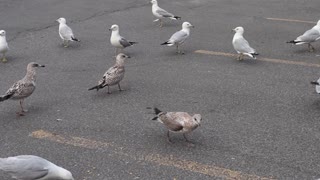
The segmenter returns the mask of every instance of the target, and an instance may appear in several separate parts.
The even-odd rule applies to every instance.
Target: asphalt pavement
[[[77,180],[143,179],[286,179],[308,180],[320,178],[320,97],[309,82],[320,77],[320,42],[314,43],[315,52],[309,53],[306,45],[294,46],[286,43],[313,26],[319,18],[319,0],[195,0],[159,1],[159,6],[183,18],[177,21],[166,20],[163,28],[156,27],[148,0],[129,1],[125,0],[70,0],[66,1],[56,0],[1,0],[0,5],[0,29],[6,30],[10,50],[7,55],[8,63],[0,63],[0,92],[5,93],[10,86],[25,75],[27,63],[34,61],[47,66],[37,71],[37,87],[33,95],[24,101],[28,111],[24,117],[17,117],[18,101],[0,102],[0,157],[28,154],[41,156],[71,171]],[[132,57],[126,61],[126,75],[120,86],[125,90],[120,93],[116,87],[111,87],[112,94],[107,94],[107,90],[88,91],[114,63],[114,49],[109,43],[110,33],[108,29],[113,24],[120,25],[120,34],[128,39],[140,43],[123,51]],[[157,107],[164,111],[183,111],[202,114],[202,125],[188,136],[195,146],[185,142],[181,134],[172,135],[173,144],[167,143],[165,126],[152,120],[154,116],[148,107]],[[257,60],[248,59],[238,62],[231,42],[233,35],[231,29],[242,25],[245,30],[244,36],[260,54]],[[159,46],[176,31],[180,30],[183,21],[187,21],[195,26],[183,48],[185,55],[176,55],[174,47]],[[58,24],[55,20],[63,16],[81,43],[73,42],[65,49],[58,34]],[[10,178],[0,171],[0,180]]]

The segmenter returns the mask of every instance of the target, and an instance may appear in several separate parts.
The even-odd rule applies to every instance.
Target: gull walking
[[[2,62],[7,62],[7,60],[5,56],[7,52],[9,49],[8,44],[6,40],[6,31],[4,30],[0,30],[0,52],[2,55],[2,59],[1,57]]]
[[[111,93],[109,89],[109,86],[118,85],[119,91],[123,91],[122,90],[120,86],[120,81],[123,79],[125,71],[124,65],[124,61],[126,58],[130,58],[130,56],[128,56],[122,53],[119,53],[116,58],[116,62],[114,66],[113,66],[107,70],[102,78],[98,83],[98,85],[88,89],[89,90],[91,90],[96,89],[97,91],[100,89],[105,87],[106,85],[108,88],[108,94],[112,94]]]
[[[129,47],[135,44],[137,44],[137,42],[135,42],[127,41],[124,37],[120,36],[119,31],[119,26],[115,24],[114,25],[113,24],[109,30],[109,31],[113,31],[111,33],[110,41],[112,46],[114,46],[116,48],[115,55],[119,54],[118,53],[118,50],[119,48],[121,53],[123,48]]]
[[[167,133],[167,137],[169,142],[172,142],[170,138],[170,131],[172,132],[179,133],[183,133],[183,135],[186,141],[189,141],[186,136],[186,133],[188,133],[194,130],[198,127],[200,126],[201,119],[201,115],[199,114],[195,114],[192,116],[185,112],[163,112],[157,108],[154,108],[155,114],[158,115],[151,120],[157,120],[165,125],[168,129]]]
[[[232,30],[235,32],[232,42],[234,48],[237,52],[239,54],[237,59],[239,60],[243,60],[243,56],[246,55],[254,59],[256,59],[255,55],[259,55],[256,51],[256,50],[251,47],[246,39],[243,37],[244,29],[243,27],[236,27],[236,28]]]
[[[28,64],[27,68],[27,72],[24,78],[20,80],[13,84],[11,88],[7,90],[7,91],[4,95],[0,96],[0,102],[9,99],[16,100],[20,100],[20,103],[21,111],[16,113],[22,117],[26,111],[23,107],[23,103],[25,98],[29,97],[34,91],[36,87],[36,82],[35,84],[36,78],[36,69],[39,67],[44,67],[46,66],[33,62],[32,62]]]
[[[160,22],[159,25],[161,27],[163,26],[163,22],[162,19],[167,18],[171,18],[169,19],[176,20],[181,19],[181,17],[173,15],[174,14],[170,13],[163,9],[158,6],[158,4],[157,0],[152,0],[150,1],[152,4],[152,12],[154,16],[158,18],[159,19],[157,19],[152,22],[156,22],[158,21]]]
[[[37,156],[31,155],[19,155],[19,156],[4,158],[0,158],[0,170],[2,170],[8,173],[12,176],[12,178],[19,180],[54,180],[74,180],[74,179],[71,173],[67,170],[54,164],[51,162],[43,158]]]
[[[316,81],[311,81],[311,84],[314,85],[315,85],[315,89],[318,94],[320,94],[320,78]]]
[[[312,28],[308,30],[302,35],[296,38],[295,40],[289,41],[286,43],[291,43],[296,45],[307,44],[308,46],[309,52],[312,52],[316,49],[310,44],[320,39],[320,20],[319,20],[316,25]]]
[[[63,41],[63,43],[64,47],[68,47],[69,40],[70,41],[75,41],[79,42],[81,41],[76,38],[75,37],[72,30],[66,23],[66,19],[62,17],[58,19],[55,21],[59,22],[59,34],[61,38]]]
[[[173,34],[170,38],[170,39],[160,45],[164,45],[171,46],[176,45],[176,52],[179,54],[184,54],[184,52],[180,50],[179,51],[179,46],[182,45],[189,36],[190,34],[190,30],[191,26],[193,28],[195,27],[188,22],[184,22],[182,25],[182,29],[179,31]]]

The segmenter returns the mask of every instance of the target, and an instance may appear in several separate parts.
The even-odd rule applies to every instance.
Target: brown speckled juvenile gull
[[[190,132],[194,130],[199,126],[200,126],[201,119],[201,115],[199,114],[195,114],[192,116],[185,112],[163,112],[157,108],[154,108],[155,114],[158,115],[151,120],[157,120],[162,123],[168,128],[167,137],[169,142],[172,142],[170,138],[169,132],[182,133],[186,141],[188,141],[188,140],[185,134]]]
[[[74,179],[70,171],[58,166],[47,160],[43,158],[37,156],[31,155],[21,155],[12,157],[4,158],[0,158],[0,170],[2,170],[8,173],[12,176],[12,178],[19,180],[74,180]]]
[[[34,92],[36,85],[35,80],[36,82],[36,69],[39,67],[44,67],[46,66],[33,62],[32,62],[27,65],[27,72],[24,78],[20,80],[13,84],[13,86],[9,89],[7,91],[4,96],[0,96],[0,102],[9,99],[16,100],[20,100],[20,103],[21,111],[16,114],[23,116],[26,111],[23,107],[23,103],[24,99],[28,97]]]
[[[118,85],[120,91],[122,91],[121,87],[120,86],[120,81],[123,79],[125,71],[124,65],[124,61],[126,58],[130,58],[130,56],[121,53],[117,55],[116,60],[116,64],[107,70],[102,78],[98,83],[98,85],[88,89],[89,90],[91,90],[96,89],[97,91],[100,89],[106,87],[104,86],[108,86],[108,93],[110,94],[109,86]]]

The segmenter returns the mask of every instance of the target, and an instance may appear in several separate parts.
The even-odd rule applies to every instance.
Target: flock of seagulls
[[[0,158],[0,169],[9,173],[14,178],[20,180],[46,180],[50,179],[73,180],[72,174],[67,170],[52,163],[47,160],[37,156],[29,155],[21,155],[16,157]],[[114,24],[110,28],[111,33],[110,40],[111,45],[115,48],[116,61],[115,65],[109,68],[95,86],[87,90],[98,90],[107,86],[109,95],[111,92],[109,87],[117,85],[120,91],[122,91],[120,83],[124,77],[125,71],[124,64],[126,59],[131,57],[121,52],[124,48],[131,47],[138,42],[129,41],[120,35],[118,25]],[[170,132],[178,133],[182,133],[185,140],[189,142],[186,135],[199,127],[202,119],[200,114],[191,115],[186,112],[165,112],[158,109],[154,108],[155,117],[151,120],[156,120],[162,123],[168,129],[167,134],[167,140],[171,143]],[[10,99],[20,101],[20,111],[16,113],[22,117],[26,111],[23,105],[24,100],[32,94],[36,87],[36,69],[46,66],[34,62],[30,62],[27,67],[27,72],[25,77],[13,84],[4,95],[0,96],[0,102]],[[232,42],[233,47],[238,54],[237,60],[243,60],[245,56],[255,59],[258,54],[256,50],[250,46],[248,41],[243,37],[244,27],[237,27],[233,30],[235,33]],[[180,47],[187,39],[190,35],[190,29],[194,27],[190,22],[183,22],[181,30],[176,32],[166,41],[160,45],[172,46],[176,46],[176,52],[179,54],[184,54]],[[314,51],[314,47],[310,44],[320,39],[320,19],[317,24],[312,29],[308,30],[302,35],[286,43],[292,43],[296,45],[307,44],[310,51]],[[75,36],[71,28],[66,23],[66,19],[62,17],[56,20],[59,24],[59,35],[63,42],[63,47],[69,47],[69,41],[81,42]],[[163,19],[167,18],[174,20],[178,20],[182,18],[175,15],[159,7],[157,0],[151,0],[152,6],[152,13],[157,19],[153,22],[159,22],[159,26],[163,28]],[[6,54],[9,49],[6,39],[6,32],[0,29],[0,52],[2,55],[1,61],[6,63]],[[316,86],[316,91],[320,94],[320,79],[310,83]]]

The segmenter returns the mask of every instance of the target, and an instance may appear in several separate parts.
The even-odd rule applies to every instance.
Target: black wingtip
[[[13,96],[13,94],[9,94],[9,95],[0,96],[0,102],[7,100]]]
[[[72,37],[70,38],[74,41],[80,42],[80,40],[74,37]]]
[[[311,81],[310,83],[313,85],[320,85],[317,81]]]
[[[130,42],[129,41],[130,45],[137,44],[139,43],[137,42]]]
[[[288,41],[285,43],[290,43],[294,44],[299,43],[293,40],[292,41]]]
[[[88,91],[92,90],[97,89],[97,92],[99,90],[99,86],[95,86],[93,87],[88,89]]]
[[[176,16],[174,16],[175,19],[180,20],[181,18],[182,17]]]
[[[157,120],[158,118],[159,117],[156,117],[152,118],[152,120]]]
[[[165,42],[160,45],[165,45],[169,44],[167,40],[166,42]]]
[[[160,114],[162,111],[155,107],[154,110],[156,115]]]

